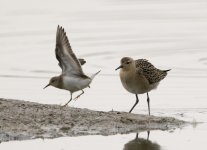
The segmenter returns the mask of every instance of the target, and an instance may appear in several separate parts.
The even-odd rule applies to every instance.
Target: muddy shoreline
[[[41,138],[55,138],[65,136],[97,135],[105,135],[124,134],[134,132],[138,132],[150,130],[171,130],[182,127],[188,123],[171,117],[160,117],[144,115],[136,114],[130,114],[126,112],[117,112],[113,111],[109,112],[95,111],[87,109],[83,109],[70,107],[62,107],[59,105],[49,105],[30,102],[18,100],[4,99],[0,99],[0,142],[10,141],[15,140],[23,140]]]

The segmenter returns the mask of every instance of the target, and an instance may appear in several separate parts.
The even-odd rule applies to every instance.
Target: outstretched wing
[[[80,62],[81,66],[85,64],[86,62],[84,59],[80,58],[78,58],[79,62]],[[63,69],[61,63],[60,65],[60,61],[58,59],[59,63],[58,65],[59,65],[61,69]],[[56,54],[56,58],[59,59],[61,59],[57,56]]]
[[[84,75],[83,71],[82,70],[81,65],[79,61],[73,52],[65,32],[63,28],[58,25],[57,29],[56,38],[56,50],[55,48],[56,57],[59,62],[59,66],[60,66],[62,70],[62,74],[67,75]]]
[[[136,63],[137,73],[140,74],[144,75],[145,77],[149,82],[151,84],[158,82],[165,78],[167,74],[168,73],[166,72],[170,70],[163,70],[158,69],[151,64],[148,60],[144,59],[140,59],[136,60]]]

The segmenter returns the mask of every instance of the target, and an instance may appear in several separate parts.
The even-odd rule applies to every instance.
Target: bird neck
[[[58,85],[57,83],[56,87],[62,89],[63,87],[63,76],[61,74],[58,78]]]

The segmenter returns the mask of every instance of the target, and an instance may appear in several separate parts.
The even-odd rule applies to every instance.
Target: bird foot
[[[60,107],[62,107],[63,108],[68,106],[69,102],[71,102],[72,98],[67,102],[67,103]]]
[[[61,106],[63,108],[68,106],[68,103],[65,104]]]

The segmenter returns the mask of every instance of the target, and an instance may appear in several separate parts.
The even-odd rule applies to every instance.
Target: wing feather
[[[55,51],[56,57],[59,62],[59,66],[60,66],[62,70],[62,74],[67,75],[84,75],[83,71],[81,67],[81,65],[75,54],[73,52],[67,36],[66,33],[63,28],[58,25],[57,29],[56,38],[56,46]]]
[[[151,84],[158,82],[165,78],[167,74],[167,71],[165,71],[158,69],[147,60],[145,59],[138,59],[137,61],[136,59],[136,63],[137,73],[140,74],[144,75],[145,77],[149,82]]]

